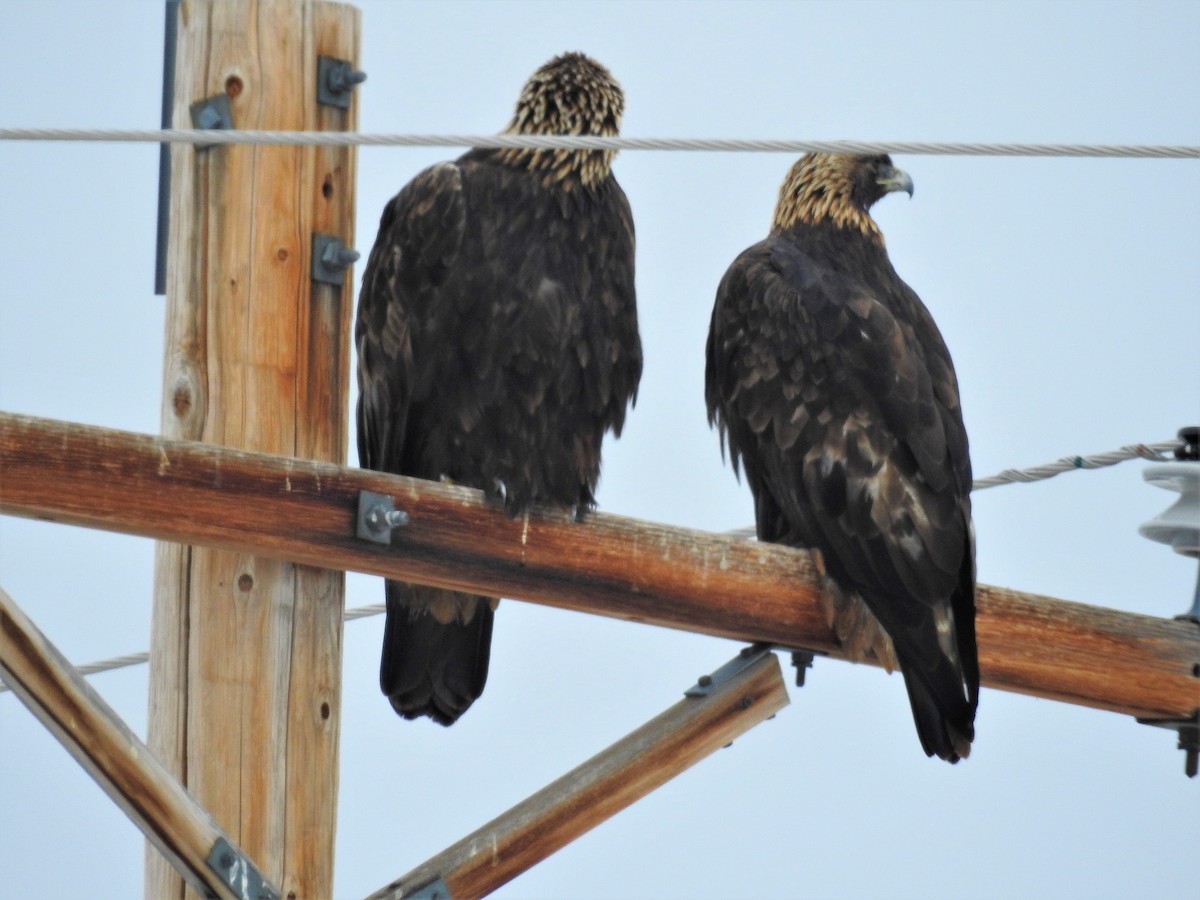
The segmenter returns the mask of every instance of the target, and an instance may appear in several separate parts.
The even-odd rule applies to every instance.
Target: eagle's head
[[[799,222],[816,225],[827,222],[837,228],[857,230],[882,244],[882,236],[869,211],[873,204],[892,191],[904,191],[912,197],[913,185],[910,175],[894,166],[888,155],[857,155],[822,153],[808,153],[792,166],[782,185],[773,223],[774,229],[783,230]]]
[[[525,85],[518,100],[512,121],[505,130],[509,134],[542,135],[617,136],[624,107],[624,96],[621,88],[608,69],[582,53],[567,53],[552,59],[534,72]],[[548,181],[561,181],[573,175],[586,185],[598,183],[609,174],[615,151],[508,149],[499,154],[505,162],[545,173]]]

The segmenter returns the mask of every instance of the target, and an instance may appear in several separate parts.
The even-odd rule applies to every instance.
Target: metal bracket
[[[249,858],[231,844],[223,835],[216,840],[206,861],[208,865],[227,887],[241,900],[279,900],[280,895],[274,887],[270,885]]]
[[[406,526],[409,521],[408,513],[395,508],[394,499],[389,495],[368,491],[360,491],[356,525],[357,538],[390,546],[391,540],[391,533],[393,529]]]
[[[1178,749],[1185,751],[1185,774],[1190,778],[1195,777],[1200,769],[1200,708],[1188,718],[1177,720],[1159,720],[1140,718],[1136,720],[1141,724],[1177,730],[1178,735]]]
[[[319,233],[313,233],[311,279],[318,282],[338,286],[344,285],[346,269],[361,257],[356,250],[346,247],[339,238]]]
[[[171,144],[160,143],[157,225],[156,231],[155,294],[162,296],[166,294],[166,262],[168,245],[171,173]],[[180,0],[167,0],[165,11],[164,32],[164,57],[161,125],[164,130],[172,127],[175,95],[175,67],[178,38],[178,15]]]
[[[1188,426],[1181,429],[1176,433],[1182,442],[1181,446],[1174,451],[1175,458],[1180,461],[1200,461],[1200,426]]]
[[[191,104],[189,108],[193,125],[196,129],[205,130],[230,130],[234,128],[229,98],[227,94],[222,93]],[[197,150],[210,148],[215,145],[207,144],[196,144]]]
[[[366,80],[366,73],[354,69],[349,61],[322,55],[318,57],[317,99],[318,103],[348,110],[351,100],[351,93],[354,87]]]
[[[438,877],[436,880],[406,895],[411,900],[451,900],[451,894],[446,883],[442,877]]]
[[[683,694],[687,697],[705,697],[759,660],[763,656],[771,652],[771,645],[759,643],[742,649],[738,655],[712,673],[700,676],[696,684],[688,688]]]
[[[1198,576],[1197,586],[1194,593],[1193,606],[1186,612],[1178,615],[1173,618],[1177,620],[1189,622],[1200,627],[1200,576]]]

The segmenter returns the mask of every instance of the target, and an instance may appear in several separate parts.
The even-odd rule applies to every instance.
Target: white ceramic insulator
[[[1200,462],[1185,461],[1146,466],[1143,474],[1146,481],[1157,486],[1178,492],[1181,496],[1175,504],[1158,516],[1140,526],[1139,533],[1149,539],[1168,544],[1177,552],[1187,556],[1200,559]]]

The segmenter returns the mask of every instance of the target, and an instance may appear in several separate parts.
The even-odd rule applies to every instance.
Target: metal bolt
[[[748,696],[744,696],[740,702],[740,707],[743,709],[747,709],[753,705],[754,701],[752,697]]]
[[[327,72],[326,84],[329,90],[334,93],[344,93],[366,80],[367,76],[365,72],[351,69],[347,66],[333,66]]]
[[[369,491],[359,491],[355,531],[357,539],[387,545],[391,543],[391,531],[409,524],[409,516],[407,512],[395,509],[395,502],[392,496]]]
[[[1200,770],[1200,726],[1189,722],[1180,724],[1178,732],[1178,749],[1185,751],[1185,774],[1190,778],[1194,778]]]
[[[806,669],[813,667],[814,654],[808,651],[798,650],[791,654],[792,663],[796,670],[795,679],[795,683],[797,687],[803,687],[805,683]]]
[[[321,263],[330,268],[341,269],[349,267],[360,259],[361,255],[357,250],[331,243],[326,246],[321,258]]]
[[[367,524],[376,532],[407,526],[409,522],[409,515],[401,510],[388,510],[382,506],[375,506],[367,513]]]
[[[345,269],[360,258],[360,253],[345,246],[341,239],[335,236],[314,232],[312,247],[312,263],[310,277],[320,283],[340,286],[344,283]]]
[[[349,109],[351,102],[351,93],[354,87],[366,80],[366,74],[353,68],[349,61],[322,55],[318,57],[317,86],[317,103],[343,109]]]
[[[700,676],[698,680],[698,684],[702,687],[706,687],[711,686],[713,680],[711,675],[706,674]]]

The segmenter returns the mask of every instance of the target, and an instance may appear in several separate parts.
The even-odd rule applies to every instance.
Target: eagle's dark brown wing
[[[360,392],[357,410],[357,433],[360,464],[368,468],[416,476],[411,460],[413,413],[429,397],[436,370],[431,357],[420,349],[431,322],[437,320],[441,288],[457,263],[464,235],[466,211],[459,166],[445,162],[420,172],[384,209],[377,238],[363,276],[355,331]],[[494,600],[388,581],[387,612],[380,676],[382,689],[398,713],[408,718],[426,715],[443,724],[452,724],[482,692],[488,672]]]
[[[361,286],[355,333],[360,394],[357,412],[358,450],[362,467],[403,473],[409,409],[414,396],[428,396],[432,372],[428,357],[414,357],[414,337],[420,334],[439,303],[439,290],[456,263],[463,240],[466,213],[460,171],[455,163],[443,163],[422,171],[385,207],[374,247],[370,254]]]
[[[955,760],[969,749],[979,680],[974,637],[974,569],[969,497],[970,466],[955,377],[945,345],[923,305],[893,272],[882,252],[851,273],[819,239],[803,246],[788,233],[778,233],[744,252],[729,269],[718,289],[708,344],[706,396],[711,421],[716,421],[736,467],[740,463],[755,498],[758,537],[819,550],[829,575],[847,594],[860,596],[891,639],[907,684],[925,751]]]

